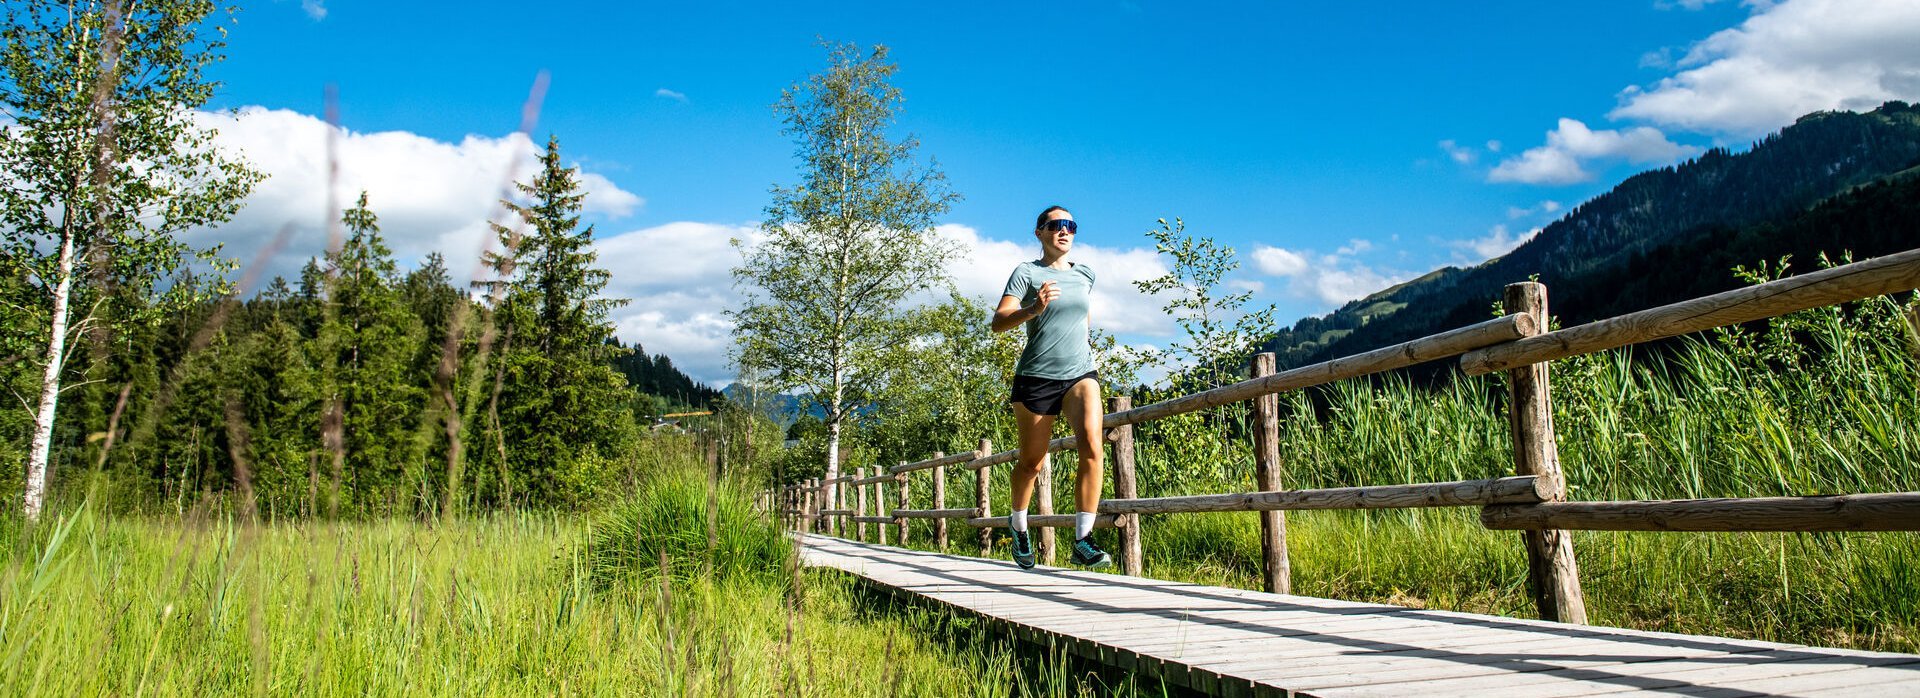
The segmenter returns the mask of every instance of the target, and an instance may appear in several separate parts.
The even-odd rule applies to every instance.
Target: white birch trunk
[[[30,450],[23,504],[25,518],[36,522],[43,508],[54,423],[61,385],[61,375],[63,370],[70,298],[73,277],[75,233],[69,226],[63,236],[59,260],[58,279],[53,292],[51,327],[41,393]]]
[[[839,455],[841,440],[843,415],[842,411],[843,371],[836,369],[834,379],[834,388],[830,405],[829,439],[825,478],[831,480],[839,476]],[[824,508],[829,509],[840,508],[837,501],[838,486],[826,488]]]

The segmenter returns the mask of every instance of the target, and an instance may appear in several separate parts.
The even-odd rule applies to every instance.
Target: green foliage
[[[745,257],[733,276],[745,294],[740,309],[728,313],[734,321],[738,362],[777,390],[798,390],[824,410],[829,433],[828,472],[836,472],[841,422],[858,406],[849,388],[877,383],[882,351],[910,340],[913,330],[902,302],[915,292],[948,284],[945,265],[952,256],[952,244],[934,232],[935,221],[957,199],[934,164],[922,168],[913,160],[918,141],[888,137],[902,95],[890,81],[898,66],[886,62],[887,49],[880,45],[864,56],[858,46],[829,46],[829,68],[785,90],[775,108],[795,142],[802,176],[798,185],[774,188],[758,242],[732,241]]]
[[[1159,277],[1134,282],[1136,287],[1148,294],[1169,296],[1162,310],[1172,317],[1187,337],[1185,342],[1175,342],[1161,358],[1168,361],[1185,360],[1186,377],[1173,383],[1191,389],[1202,390],[1239,381],[1256,342],[1269,330],[1275,309],[1272,305],[1249,313],[1243,310],[1253,295],[1251,290],[1217,296],[1220,281],[1239,266],[1233,247],[1222,247],[1210,238],[1186,232],[1182,218],[1169,225],[1165,219],[1158,219],[1159,228],[1146,231],[1158,253],[1169,257],[1171,271]]]
[[[497,276],[491,289],[494,317],[506,339],[491,370],[499,376],[499,391],[490,400],[490,427],[508,447],[485,453],[480,470],[502,473],[493,493],[503,504],[528,503],[583,505],[601,483],[598,465],[627,446],[636,435],[626,380],[611,365],[622,349],[610,341],[613,329],[606,314],[626,301],[600,297],[610,273],[595,266],[597,256],[591,249],[593,228],[578,226],[585,195],[577,179],[577,169],[562,165],[557,139],[551,137],[540,159],[542,167],[530,182],[516,185],[529,203],[503,202],[521,221],[516,227],[493,224],[506,250],[488,259]]]
[[[608,588],[625,583],[637,574],[643,577],[667,573],[681,580],[704,579],[780,584],[788,580],[793,548],[778,523],[754,510],[749,488],[736,478],[713,479],[695,465],[677,464],[647,475],[631,495],[608,506],[591,525],[584,553],[595,588]],[[664,558],[669,569],[659,569]]]

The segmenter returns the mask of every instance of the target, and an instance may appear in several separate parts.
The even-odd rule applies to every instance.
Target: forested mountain
[[[1271,337],[1262,350],[1278,352],[1281,368],[1305,365],[1390,345],[1487,319],[1505,284],[1535,278],[1548,285],[1553,313],[1567,326],[1737,287],[1741,283],[1729,270],[1791,255],[1794,272],[1816,269],[1818,255],[1872,257],[1920,245],[1920,105],[1892,101],[1869,113],[1825,112],[1810,114],[1738,155],[1719,147],[1683,164],[1642,172],[1578,207],[1508,254],[1471,268],[1447,267],[1350,303],[1329,315],[1304,319]]]
[[[649,355],[638,342],[629,350],[616,339],[613,344],[623,352],[614,361],[614,370],[626,377],[627,383],[648,403],[644,406],[636,406],[636,412],[643,416],[657,417],[662,412],[677,408],[705,408],[722,393],[694,380],[676,368],[670,358],[664,354]]]

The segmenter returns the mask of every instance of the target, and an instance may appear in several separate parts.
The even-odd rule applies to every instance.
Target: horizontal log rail
[[[1414,508],[1541,502],[1546,499],[1545,484],[1534,476],[1512,476],[1492,479],[1418,484],[1299,490],[1265,491],[1243,493],[1104,500],[1099,503],[1099,512],[1118,514],[1144,514],[1300,510]]]
[[[887,472],[896,474],[928,469],[948,465],[955,465],[965,463],[973,459],[974,454],[970,452],[963,452],[952,455],[893,466],[886,468]]]
[[[1467,375],[1478,375],[1563,358],[1783,315],[1803,310],[1920,288],[1920,248],[1641,311],[1470,351],[1461,357],[1460,366]]]
[[[1920,531],[1920,492],[1757,498],[1727,498],[1649,501],[1555,502],[1537,504],[1490,506],[1483,510],[1481,520],[1488,529],[1505,530],[1562,529],[1620,531],[1732,532]]]
[[[895,524],[895,519],[887,516],[856,516],[848,518],[850,522],[857,523],[888,524]]]
[[[819,516],[853,516],[856,512],[851,509],[828,509],[817,512]]]
[[[889,474],[885,474],[852,480],[850,484],[854,486],[863,486],[878,483],[889,483],[894,482],[898,479],[895,475]]]
[[[977,513],[975,509],[896,509],[889,512],[890,516],[898,518],[915,519],[957,519],[972,518]]]
[[[1030,514],[1027,518],[1028,527],[1070,528],[1076,525],[1075,516],[1070,514],[1058,515],[1046,515]],[[966,523],[977,528],[1006,528],[1009,524],[1009,517],[1001,516],[997,517],[978,517],[966,519]],[[1118,517],[1113,514],[1102,512],[1095,517],[1095,528],[1113,528]]]

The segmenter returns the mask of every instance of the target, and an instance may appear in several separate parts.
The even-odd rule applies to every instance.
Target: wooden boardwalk
[[[1025,572],[1004,561],[936,554],[802,534],[804,564],[847,571],[879,587],[977,615],[1026,639],[1060,644],[1076,654],[1176,685],[1220,695],[1374,696],[1523,696],[1527,698],[1642,693],[1687,696],[1920,696],[1920,655],[1876,653],[1588,626],[1293,596],[1044,567]]]

